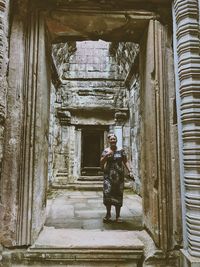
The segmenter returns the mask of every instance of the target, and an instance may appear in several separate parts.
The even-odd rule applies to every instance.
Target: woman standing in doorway
[[[103,219],[104,222],[109,222],[111,218],[111,206],[114,205],[116,212],[116,222],[120,222],[122,221],[120,217],[120,212],[123,202],[124,177],[124,165],[128,171],[130,176],[134,179],[124,150],[122,149],[118,149],[116,143],[117,145],[117,138],[115,134],[109,134],[108,137],[109,146],[103,152],[100,161],[101,168],[104,170],[104,174],[103,197],[103,201],[107,211],[106,215]]]

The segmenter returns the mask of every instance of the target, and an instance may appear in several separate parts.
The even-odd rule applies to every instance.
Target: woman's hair
[[[113,133],[109,133],[107,137],[109,140],[113,135],[116,139],[117,141],[117,136]]]

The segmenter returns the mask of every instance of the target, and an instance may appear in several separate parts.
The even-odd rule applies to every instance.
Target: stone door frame
[[[48,53],[45,52],[50,50],[50,37],[45,27],[44,15],[46,11],[42,10],[33,11],[29,19],[28,27],[25,35],[24,50],[24,59],[23,66],[24,72],[22,76],[24,94],[23,109],[26,111],[22,120],[24,127],[23,131],[24,137],[21,147],[21,152],[22,164],[20,164],[19,185],[19,193],[18,197],[19,203],[17,214],[18,214],[18,220],[15,239],[16,245],[20,246],[33,244],[44,224],[45,216],[45,207],[46,197],[45,193],[47,174],[42,168],[38,160],[38,153],[40,153],[40,148],[41,142],[45,147],[45,151],[43,155],[43,164],[47,155],[46,131],[48,128],[48,109],[49,111],[48,101],[46,102],[47,106],[44,111],[43,106],[45,99],[50,99],[49,85],[50,77],[49,72],[50,66]],[[165,227],[167,216],[170,212],[166,204],[163,194],[160,200],[161,208],[165,215],[161,214],[159,220],[162,238],[159,242],[159,247],[164,250],[168,249],[167,241],[171,233],[167,233]],[[142,18],[146,20],[148,25],[150,20],[153,22],[157,20],[157,15],[151,13],[147,14],[136,14],[138,18]],[[40,186],[41,182],[43,191],[38,198],[36,191]],[[42,202],[42,206],[35,213],[35,206]],[[42,138],[40,130],[41,123],[45,123],[45,127],[42,132]],[[162,51],[161,46],[163,42],[159,42],[159,51]],[[134,20],[135,13],[129,16]],[[13,79],[16,78],[16,73],[13,73]],[[111,17],[112,11],[107,13]],[[161,151],[162,155],[167,151]],[[163,176],[167,175],[164,170]],[[119,13],[124,15],[123,11]],[[40,115],[43,114],[44,118]],[[168,79],[167,75],[165,78]],[[159,131],[163,128],[161,127]]]

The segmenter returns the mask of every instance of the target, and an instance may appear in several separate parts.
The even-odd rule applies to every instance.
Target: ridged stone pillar
[[[175,0],[174,4],[175,20],[177,32],[176,33],[178,64],[178,74],[180,83],[179,87],[180,101],[180,112],[182,127],[182,140],[183,146],[182,150],[183,156],[183,182],[184,188],[182,201],[184,201],[185,207],[185,213],[184,211],[186,230],[186,238],[187,242],[185,250],[190,262],[196,261],[193,266],[199,266],[197,257],[200,257],[200,50],[199,13],[198,0]],[[188,265],[184,263],[184,266],[191,266]]]

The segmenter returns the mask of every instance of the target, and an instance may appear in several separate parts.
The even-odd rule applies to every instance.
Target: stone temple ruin
[[[199,159],[200,113],[200,75],[199,36],[200,0],[44,0],[0,0],[0,267],[51,266],[88,266],[181,267],[200,267],[200,163]],[[114,132],[118,139],[118,146],[125,149],[135,177],[135,183],[125,180],[126,189],[123,214],[126,222],[122,226],[102,224],[103,211],[101,191],[103,176],[99,161],[102,151],[107,145],[107,132]]]
[[[53,45],[53,61],[55,65],[57,75],[52,85],[51,106],[52,110],[51,114],[50,135],[49,179],[52,184],[59,184],[67,185],[87,176],[102,176],[102,172],[100,168],[100,156],[107,143],[107,133],[111,131],[116,133],[118,138],[118,145],[125,148],[128,154],[134,156],[135,163],[140,161],[136,159],[139,155],[139,146],[138,142],[140,129],[139,106],[140,95],[139,94],[139,74],[136,73],[129,89],[126,85],[132,66],[132,62],[136,62],[139,52],[139,45],[130,42],[124,43],[114,43],[102,41],[83,41],[79,42],[57,44]],[[130,139],[130,132],[132,132],[132,139]],[[130,127],[130,119],[132,123]],[[139,180],[139,172],[137,175]]]

